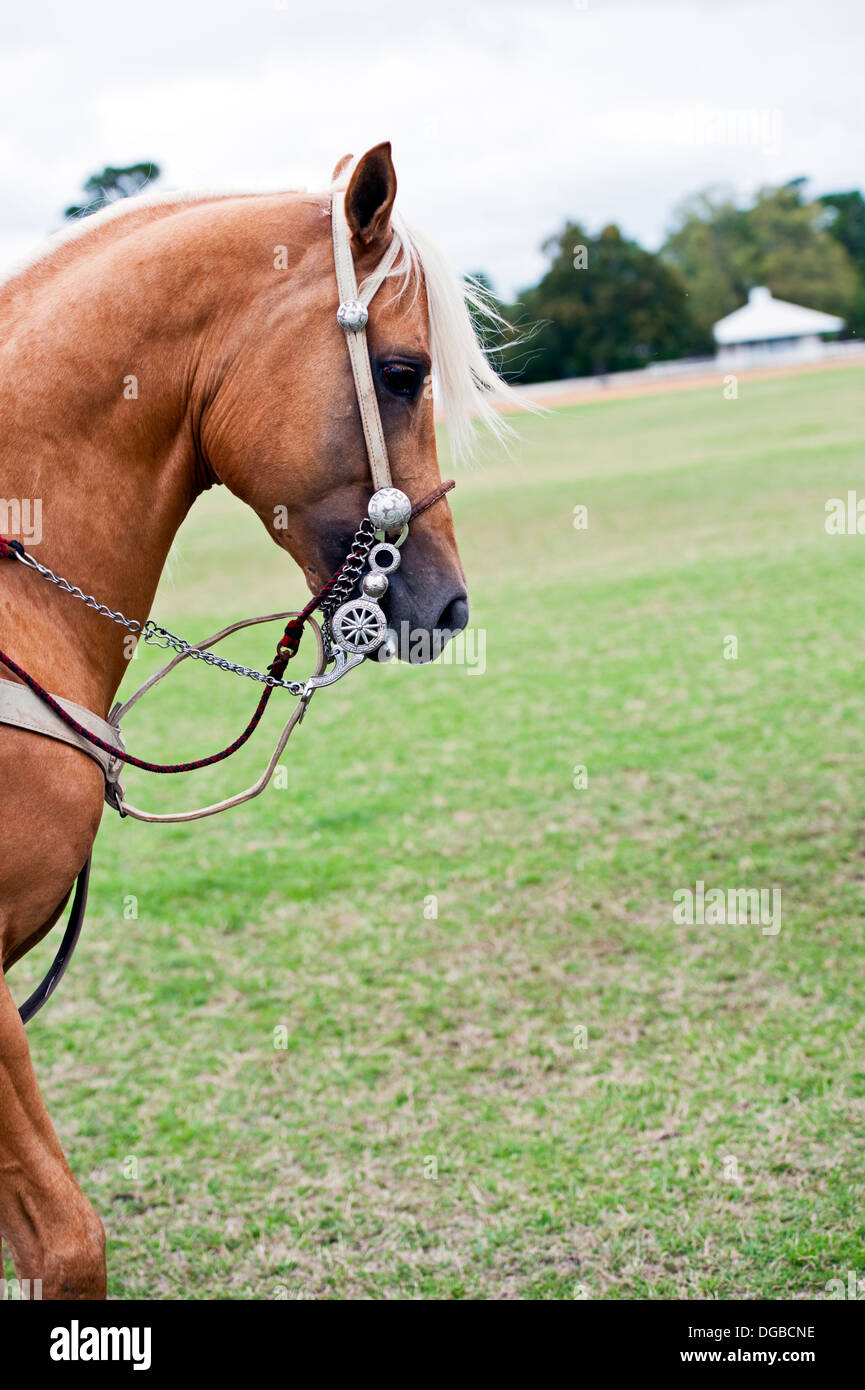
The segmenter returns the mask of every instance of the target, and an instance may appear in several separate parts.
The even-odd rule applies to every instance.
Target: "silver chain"
[[[323,610],[333,610],[350,595],[362,571],[376,534],[374,525],[369,518],[365,518],[355,534],[352,544],[342,568],[339,579],[321,606]]]
[[[141,629],[144,643],[165,649],[171,648],[180,653],[187,653],[191,659],[204,661],[208,665],[229,673],[246,677],[268,686],[286,689],[294,696],[299,697],[304,693],[305,683],[295,681],[285,681],[272,675],[228,660],[207,649],[201,649],[148,620]],[[125,622],[121,617],[113,620]]]
[[[85,606],[142,638],[146,644],[188,654],[190,659],[199,660],[222,671],[251,679],[267,686],[285,689],[298,698],[304,693],[305,683],[296,681],[286,681],[254,668],[231,662],[209,650],[199,648],[149,619],[145,622],[127,618],[121,611],[111,609],[38,561],[22,548],[15,546],[12,552],[19,561],[65,592],[83,602]],[[375,538],[375,528],[370,518],[365,518],[356,533],[336,584],[321,605],[324,620],[323,631],[327,653],[330,654],[330,618],[337,607],[349,597],[360,576]]]
[[[126,618],[121,612],[112,610],[99,602],[91,595],[87,595],[77,586],[72,585],[65,578],[57,576],[52,570],[41,564],[31,555],[22,549],[15,547],[13,553],[19,561],[37,572],[44,578],[64,591],[84,602],[85,606],[105,616],[134,633],[141,633],[144,627],[139,621]]]
[[[368,517],[363,520],[354,537],[339,578],[330,593],[320,606],[324,620],[324,635],[328,652],[330,651],[330,620],[337,607],[350,596],[364,568],[370,550],[374,542],[376,533],[372,522]]]
[[[190,659],[199,660],[222,671],[246,677],[268,686],[286,689],[297,698],[304,694],[304,682],[286,681],[246,666],[231,662],[209,650],[199,648],[150,620],[143,624],[137,620],[127,618],[122,612],[111,609],[41,564],[28,553],[16,547],[13,552],[20,561],[66,593],[84,602],[86,607],[106,617],[136,635],[140,635],[146,644],[189,654]]]

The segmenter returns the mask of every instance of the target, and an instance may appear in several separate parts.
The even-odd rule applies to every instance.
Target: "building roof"
[[[838,331],[845,327],[845,321],[841,318],[774,298],[767,287],[755,287],[750,290],[747,304],[715,323],[713,329],[716,342],[722,345],[765,341],[771,339],[794,338]]]

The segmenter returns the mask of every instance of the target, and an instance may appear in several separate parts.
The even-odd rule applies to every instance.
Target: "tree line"
[[[761,188],[747,207],[739,205],[730,194],[710,188],[686,200],[675,210],[672,228],[658,252],[648,251],[611,224],[592,234],[581,222],[571,221],[542,245],[550,265],[537,284],[523,291],[515,304],[494,302],[511,329],[511,346],[489,344],[507,378],[529,382],[630,370],[658,361],[713,353],[712,324],[745,303],[751,286],[766,285],[776,297],[841,316],[847,321],[845,336],[865,337],[865,202],[859,190],[810,198],[804,177],[779,186]],[[490,281],[482,274],[476,277],[492,293]]]

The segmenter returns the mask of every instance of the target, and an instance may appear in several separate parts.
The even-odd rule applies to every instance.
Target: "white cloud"
[[[761,183],[810,173],[818,189],[856,186],[865,164],[859,93],[863,21],[858,0],[760,0],[754,3],[671,0],[541,0],[381,8],[330,0],[320,3],[177,3],[155,0],[145,9],[93,1],[82,6],[49,3],[13,16],[0,63],[0,169],[5,195],[0,244],[0,264],[8,264],[52,229],[86,174],[109,163],[156,158],[172,186],[318,186],[341,153],[392,138],[404,210],[443,244],[460,269],[485,268],[506,292],[531,281],[543,264],[538,245],[570,215],[593,227],[612,220],[651,246],[658,243],[679,198],[709,183],[727,181],[745,193]]]

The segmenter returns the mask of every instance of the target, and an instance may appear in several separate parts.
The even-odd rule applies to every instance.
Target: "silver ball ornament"
[[[340,304],[337,313],[337,321],[343,329],[352,332],[357,332],[364,328],[369,318],[367,306],[359,300],[351,300]]]
[[[373,572],[365,575],[361,583],[362,592],[368,597],[375,600],[381,599],[388,590],[389,582],[386,574],[379,572]]]
[[[385,487],[375,492],[368,505],[368,515],[376,529],[388,533],[399,532],[408,524],[412,510],[410,500],[404,492],[394,487]]]

